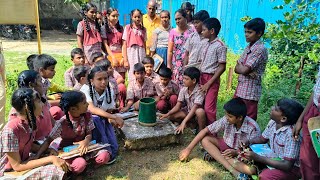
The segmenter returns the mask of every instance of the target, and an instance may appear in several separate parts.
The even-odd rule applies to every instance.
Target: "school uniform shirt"
[[[49,88],[51,85],[51,83],[48,79],[41,77],[42,85],[42,87],[44,91],[44,94],[46,97],[47,93],[47,92]]]
[[[180,91],[178,97],[178,102],[180,102],[184,105],[186,106],[186,111],[189,112],[192,108],[194,105],[198,105],[198,106],[202,107],[204,103],[204,99],[205,95],[204,94],[200,89],[199,83],[198,85],[197,83],[193,90],[189,95],[188,91],[188,87],[183,87]]]
[[[260,136],[261,132],[259,127],[257,123],[251,118],[247,116],[244,118],[242,126],[237,130],[236,126],[234,124],[230,124],[227,119],[226,116],[225,116],[220,119],[207,126],[207,127],[212,134],[216,134],[220,132],[223,132],[223,139],[226,144],[231,148],[236,149],[238,149],[240,142],[245,142],[243,141],[253,139]]]
[[[253,71],[248,75],[239,74],[238,79],[238,84],[235,95],[238,97],[248,100],[250,100],[259,101],[262,91],[261,82],[262,76],[265,70],[266,65],[268,58],[268,54],[267,50],[262,41],[259,40],[251,46],[249,45],[246,47],[238,62],[248,67]]]
[[[315,105],[319,108],[320,98],[320,65],[319,67],[319,71],[318,71],[316,83],[313,90],[314,94],[313,97],[313,101]]]
[[[278,129],[276,129],[276,123],[275,121],[271,119],[268,124],[261,137],[266,140],[269,140],[270,147],[274,154],[278,157],[282,159],[290,161],[294,161],[295,163],[294,165],[299,167],[299,159],[300,145],[302,140],[300,136],[298,140],[297,141],[293,139],[292,131],[294,126],[290,125],[284,126]]]
[[[50,105],[47,101],[43,106],[42,108],[42,112],[40,116],[36,118],[36,122],[37,128],[34,132],[35,132],[35,140],[44,140],[50,133],[53,127],[52,120],[51,122],[52,114],[51,116],[49,109],[50,109]],[[18,114],[18,113],[15,108],[12,107],[9,113],[8,121],[10,121],[13,119],[17,118]]]
[[[55,100],[55,99],[54,95],[48,95],[47,93],[49,89],[52,92],[64,92],[68,90],[72,90],[70,88],[62,87],[55,83],[50,82],[50,80],[46,78],[41,77],[42,81],[42,86],[45,93],[44,93],[43,97],[50,100]]]
[[[224,63],[226,63],[226,60],[227,48],[223,42],[218,38],[218,37],[211,42],[210,43],[207,39],[203,41],[202,49],[198,51],[201,51],[200,56],[200,58],[201,64],[199,69],[201,73],[214,74],[215,72],[218,68],[219,64]]]
[[[200,36],[198,32],[193,32],[189,37],[186,42],[184,46],[184,47],[189,53],[189,59],[188,64],[193,64],[198,62],[199,54],[201,51],[203,43],[208,40]]]
[[[111,77],[109,77],[109,82],[110,88],[112,88],[115,95],[118,95],[119,94],[119,90],[117,82],[115,78]]]
[[[128,78],[129,82],[133,81],[135,79],[133,73],[133,66],[137,63],[142,62],[143,58],[146,56],[145,43],[145,42],[147,38],[145,29],[132,27],[130,25],[126,25],[124,31],[122,38],[122,39],[126,41],[127,49],[127,54],[128,62],[130,67],[128,73]]]
[[[84,53],[88,60],[90,65],[94,64],[93,63],[93,56],[98,53],[102,52],[102,48],[101,48],[103,40],[107,38],[106,35],[105,26],[101,26],[100,29],[101,30],[99,33],[94,22],[88,21],[88,26],[89,24],[90,31],[87,31],[86,28],[84,21],[81,21],[78,23],[76,35],[77,33],[77,35],[82,37],[83,41],[83,47]]]
[[[75,90],[80,91],[80,90],[83,85],[78,82],[74,85],[73,90]]]
[[[160,82],[160,78],[159,75],[154,72],[152,72],[150,76],[145,75],[147,76],[144,77],[148,78],[155,84],[158,82]]]
[[[93,100],[90,95],[90,90],[88,85],[84,84],[81,88],[80,91],[84,93],[86,97],[86,99],[88,103],[92,102],[94,106],[102,109],[105,111],[107,111],[109,109],[113,109],[116,107],[115,100],[115,96],[112,88],[110,86],[110,93],[111,97],[109,97],[109,93],[107,88],[105,91],[101,94],[103,95],[99,95],[93,87],[92,88],[93,96]],[[107,102],[110,101],[110,103]]]
[[[65,84],[65,86],[69,88],[73,88],[77,82],[77,81],[74,76],[73,72],[74,68],[74,66],[70,67],[64,74]]]
[[[158,96],[160,97],[164,95],[164,90],[167,89],[170,91],[174,92],[172,93],[178,95],[179,93],[179,87],[176,83],[171,80],[170,80],[167,86],[164,86],[161,82],[157,82],[155,85],[156,91]]]
[[[75,142],[82,141],[85,137],[87,135],[91,135],[92,130],[95,128],[92,118],[92,116],[90,112],[88,112],[76,118],[72,117],[69,113],[69,116],[72,126],[70,129],[69,124],[67,121],[66,116],[63,116],[60,120],[56,121],[55,125],[50,134],[49,137],[53,139],[60,137],[62,138],[62,140],[60,144],[60,147],[64,147],[70,145],[72,145],[74,141]]]
[[[156,96],[156,91],[154,83],[148,78],[145,78],[144,81],[143,85],[141,87],[140,84],[136,81],[138,80],[134,80],[130,82],[129,81],[129,85],[127,91],[127,100],[134,100],[134,103],[142,98],[148,97],[152,97]]]
[[[117,81],[118,78],[122,78],[122,77],[120,73],[118,71],[114,70],[113,73],[113,79],[114,77]]]
[[[114,53],[121,53],[122,49],[122,38],[123,32],[119,32],[116,27],[110,27],[109,25],[109,27],[111,31],[111,33],[106,33],[106,38],[108,46],[109,44],[110,50]]]
[[[19,153],[22,162],[27,160],[29,158],[29,154],[31,150],[32,145],[35,139],[35,132],[30,128],[27,120],[20,119],[17,115],[8,122],[4,128],[0,133],[0,140],[1,144],[0,149],[0,177],[3,176],[3,172],[6,170],[5,167],[9,162],[8,158],[6,153],[15,152]],[[45,165],[47,166],[42,166],[39,170],[29,175],[26,179],[62,179],[64,174],[63,170],[59,168],[54,165]]]

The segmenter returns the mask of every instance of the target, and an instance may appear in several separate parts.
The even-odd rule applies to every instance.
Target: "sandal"
[[[203,156],[203,160],[206,161],[210,162],[214,161],[214,158],[206,151],[205,151]]]
[[[237,176],[238,177],[235,179],[239,180],[249,180],[249,176],[247,174],[241,173]]]
[[[112,159],[105,164],[107,165],[109,165],[113,164],[116,160],[116,158],[114,158]]]

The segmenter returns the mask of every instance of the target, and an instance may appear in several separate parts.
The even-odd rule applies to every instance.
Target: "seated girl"
[[[116,100],[115,100],[118,104],[120,106],[116,106],[122,108],[123,108],[125,103],[126,97],[126,90],[125,81],[119,73],[113,69],[113,68],[110,61],[106,59],[104,59],[95,63],[94,65],[103,68],[107,73],[109,77],[109,83],[115,94]]]
[[[75,158],[68,159],[67,161],[69,164],[71,172],[75,174],[79,174],[84,171],[89,160],[94,160],[95,164],[98,166],[102,165],[108,162],[110,159],[111,150],[101,150],[87,153],[90,143],[92,139],[92,131],[95,127],[93,122],[91,113],[88,112],[88,104],[85,96],[82,92],[78,91],[68,91],[63,93],[60,101],[60,105],[63,110],[65,114],[61,119],[57,121],[52,131],[47,139],[44,144],[39,151],[37,155],[39,155],[43,152],[42,150],[47,148],[50,143],[55,139],[59,137],[62,139],[59,145],[59,148],[63,148],[75,144],[79,145],[78,149],[80,152],[80,156]]]
[[[35,136],[35,140],[38,141],[44,140],[48,136],[52,129],[55,122],[55,121],[50,113],[49,108],[50,110],[50,105],[47,100],[43,97],[44,93],[41,80],[41,77],[39,73],[33,70],[25,70],[20,73],[18,77],[18,87],[21,88],[32,88],[39,93],[41,97],[41,101],[43,102],[42,111],[39,117],[37,117],[37,128],[38,126]],[[9,116],[9,122],[12,118],[16,118],[18,114],[16,110],[17,109],[12,108],[10,111]]]
[[[18,172],[38,168],[38,170],[30,174],[26,179],[62,179],[65,173],[69,168],[65,160],[61,159],[56,156],[50,156],[37,159],[29,156],[30,153],[34,153],[38,150],[33,143],[37,128],[36,117],[40,116],[42,112],[42,108],[43,104],[39,93],[29,88],[20,88],[13,93],[11,103],[12,107],[17,111],[17,115],[12,117],[10,121],[6,125],[0,135],[0,140],[1,144],[0,149],[1,154],[0,165],[0,176],[3,176],[3,172],[13,170]]]
[[[87,101],[89,105],[88,107],[89,111],[93,114],[93,118],[94,124],[96,128],[93,131],[93,139],[98,142],[107,143],[111,144],[111,158],[113,161],[117,154],[118,150],[118,145],[116,137],[113,126],[119,128],[123,126],[123,119],[115,115],[110,114],[116,110],[115,96],[112,88],[110,88],[109,81],[109,77],[107,73],[103,68],[97,66],[90,70],[88,77],[88,85],[83,85],[80,90],[85,94]]]

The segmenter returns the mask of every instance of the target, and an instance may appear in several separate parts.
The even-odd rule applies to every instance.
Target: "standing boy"
[[[245,30],[245,34],[246,40],[249,44],[245,49],[239,60],[238,59],[235,69],[235,73],[239,74],[238,81],[238,85],[236,89],[235,96],[242,98],[246,105],[248,111],[247,115],[252,118],[256,120],[257,119],[258,103],[261,95],[262,89],[261,82],[262,76],[265,70],[266,65],[268,58],[268,53],[266,48],[263,43],[260,39],[264,33],[265,29],[265,23],[263,19],[259,18],[254,18],[246,23],[244,26]]]
[[[185,43],[184,48],[186,49],[185,53],[184,64],[187,65],[191,65],[197,63],[198,61],[199,52],[201,51],[201,43],[204,38],[201,33],[202,33],[202,23],[207,19],[210,17],[208,12],[204,10],[201,10],[195,14],[193,18],[193,24],[196,30],[196,32],[192,33]]]
[[[226,58],[227,48],[221,40],[217,37],[221,28],[221,25],[218,19],[214,18],[209,18],[203,22],[202,33],[203,37],[206,38],[206,42],[204,44],[200,54],[200,63],[201,61],[200,67],[201,75],[200,79],[201,89],[205,94],[204,110],[205,110],[207,118],[207,125],[213,123],[216,119],[216,113],[217,101],[220,84],[220,78],[221,74],[225,71],[226,67]]]
[[[179,93],[178,100],[177,104],[167,113],[162,115],[160,119],[167,118],[173,122],[182,123],[177,127],[176,132],[178,134],[184,130],[188,123],[195,124],[197,125],[199,130],[205,128],[206,123],[206,119],[204,110],[203,110],[202,106],[204,99],[204,94],[200,90],[199,80],[200,76],[200,72],[197,68],[193,67],[188,67],[184,72],[183,80],[184,86]]]
[[[76,48],[71,51],[71,59],[73,63],[73,66],[68,69],[64,74],[65,84],[65,86],[69,88],[73,88],[76,85],[77,81],[73,74],[73,71],[75,66],[84,65],[84,63],[85,63],[83,50],[79,48]]]

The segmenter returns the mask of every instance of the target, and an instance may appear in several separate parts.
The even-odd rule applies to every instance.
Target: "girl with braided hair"
[[[83,85],[80,91],[82,91],[86,96],[87,101],[89,105],[88,107],[89,111],[93,113],[93,120],[96,128],[93,131],[93,138],[98,142],[107,143],[111,144],[111,148],[112,154],[111,154],[113,161],[116,156],[118,151],[118,145],[116,136],[114,130],[113,126],[119,128],[123,126],[123,119],[111,113],[115,112],[116,110],[115,96],[112,88],[110,88],[109,81],[109,77],[105,69],[104,69],[99,66],[95,66],[88,75],[88,85]]]
[[[86,57],[86,62],[90,65],[94,64],[93,63],[93,57],[96,53],[100,53],[104,51],[102,51],[102,46],[105,46],[105,48],[110,50],[107,43],[106,37],[105,26],[100,26],[98,21],[96,17],[97,13],[97,8],[94,4],[90,3],[88,3],[81,9],[81,13],[83,17],[83,20],[78,23],[77,30],[76,35],[77,33],[77,40],[78,48],[82,48],[84,52]]]
[[[45,140],[45,137],[47,137],[51,131],[55,122],[55,121],[50,113],[49,108],[50,110],[50,105],[47,100],[43,97],[44,92],[41,81],[41,77],[39,73],[37,71],[31,70],[26,70],[21,72],[18,76],[18,87],[21,88],[31,88],[38,92],[44,105],[42,107],[42,113],[36,118],[37,130],[35,136],[35,140],[37,141],[41,141]],[[10,112],[9,113],[9,122],[12,118],[16,118],[18,114],[16,110],[17,109],[11,108]]]
[[[43,105],[39,93],[29,88],[20,88],[15,91],[12,96],[11,103],[12,107],[15,108],[18,114],[9,121],[1,132],[0,135],[0,177],[4,175],[3,172],[13,170],[18,172],[36,168],[35,172],[31,173],[26,179],[62,179],[64,175],[68,170],[68,166],[66,162],[56,156],[49,156],[37,159],[29,156],[30,153],[35,153],[37,150],[33,143],[37,129],[36,117],[41,114]]]
[[[110,148],[87,153],[90,143],[92,139],[92,132],[95,127],[93,122],[91,113],[88,110],[88,104],[85,96],[82,92],[78,91],[68,91],[63,93],[60,102],[60,106],[63,110],[65,114],[61,119],[57,121],[53,129],[44,144],[39,151],[38,154],[41,154],[48,146],[53,140],[60,137],[62,139],[58,147],[61,148],[75,144],[79,145],[78,149],[80,153],[80,156],[66,160],[69,164],[71,172],[76,175],[82,173],[85,169],[88,161],[93,160],[97,167],[106,163],[110,160],[111,150]]]
[[[105,25],[107,41],[111,51],[111,53],[108,52],[108,59],[112,62],[112,66],[114,67],[116,71],[120,73],[123,79],[125,79],[125,74],[127,70],[124,66],[124,64],[122,52],[122,37],[124,28],[120,25],[119,20],[119,13],[117,9],[111,7],[106,10],[106,21]]]
[[[143,25],[142,18],[143,15],[140,9],[135,9],[131,11],[130,16],[130,24],[126,25],[124,29],[122,37],[123,43],[122,50],[124,62],[124,67],[130,70],[128,72],[128,77],[129,81],[133,81],[135,78],[133,74],[133,66],[137,63],[142,62],[143,59],[146,55],[146,46],[147,34],[146,29]]]

